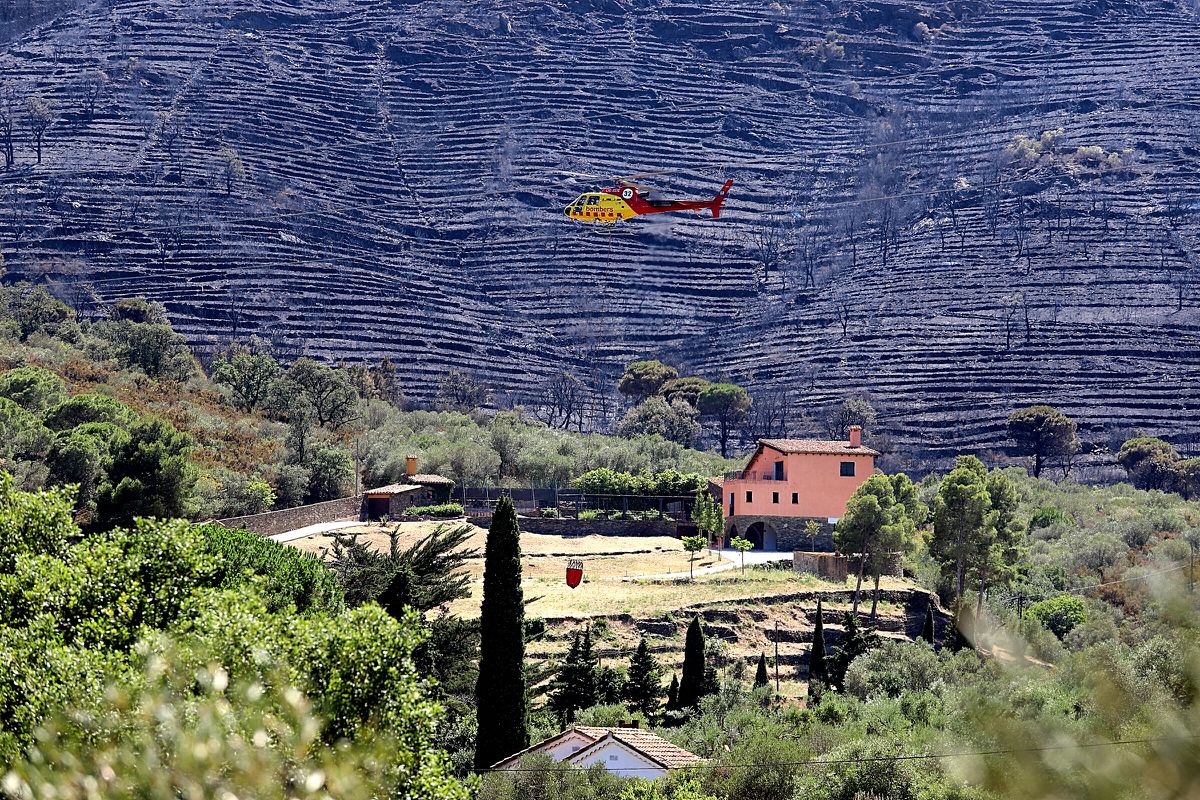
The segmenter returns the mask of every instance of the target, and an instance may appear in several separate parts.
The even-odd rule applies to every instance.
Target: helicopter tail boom
[[[710,206],[714,220],[720,217],[720,210],[733,184],[733,180],[731,179],[725,182],[721,189],[714,198]]]

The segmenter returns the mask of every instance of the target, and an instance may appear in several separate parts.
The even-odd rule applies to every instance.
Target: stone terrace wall
[[[346,498],[259,514],[218,520],[218,523],[230,528],[242,528],[266,536],[270,536],[315,524],[360,518],[362,496],[352,496]]]

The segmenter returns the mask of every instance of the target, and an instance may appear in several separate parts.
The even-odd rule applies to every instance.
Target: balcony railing
[[[775,477],[773,474],[761,475],[755,473],[743,471],[729,471],[724,476],[726,480],[737,480],[779,482],[786,482],[786,476],[782,477]]]

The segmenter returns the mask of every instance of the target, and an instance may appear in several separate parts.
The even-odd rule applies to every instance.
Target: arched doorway
[[[754,522],[747,529],[744,538],[748,539],[752,544],[754,550],[763,550],[764,536],[765,527],[763,522]]]

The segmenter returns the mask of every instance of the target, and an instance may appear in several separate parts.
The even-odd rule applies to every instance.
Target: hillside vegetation
[[[439,473],[469,486],[567,485],[590,470],[612,469],[638,474],[674,470],[707,475],[723,473],[732,463],[657,436],[617,437],[575,433],[546,426],[515,410],[488,416],[476,411],[408,411],[389,364],[332,368],[301,358],[284,369],[266,349],[231,348],[210,365],[211,379],[181,336],[173,331],[159,305],[139,299],[118,301],[93,322],[78,319],[73,310],[41,289],[23,283],[0,288],[0,469],[10,471],[25,488],[75,484],[80,522],[98,527],[129,521],[135,516],[223,518],[341,497],[357,489],[394,483],[404,475],[407,455],[416,455],[421,471]]]
[[[393,2],[63,1],[38,7],[13,3],[0,56],[0,120],[13,119],[13,162],[3,177],[0,247],[11,269],[83,301],[145,295],[163,303],[180,331],[202,348],[258,333],[285,355],[397,364],[413,396],[430,398],[448,367],[467,369],[509,400],[537,404],[564,369],[586,384],[592,417],[611,421],[618,410],[612,380],[632,357],[665,356],[688,370],[820,408],[851,394],[870,393],[897,446],[938,456],[1001,441],[1000,421],[1014,405],[1049,401],[1081,421],[1090,436],[1171,426],[1181,441],[1196,434],[1196,171],[1197,10],[1186,0],[734,3],[717,7],[665,0],[582,4]],[[594,182],[560,173],[628,174],[649,169],[673,170],[655,179],[668,195],[707,196],[725,176],[738,181],[721,221],[672,216],[636,221],[609,235],[567,225],[559,209]]]

